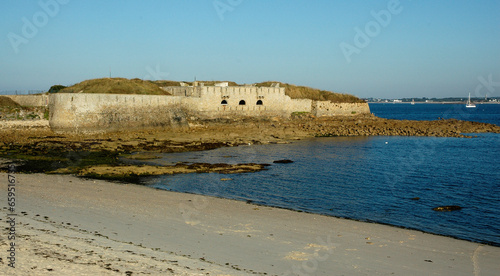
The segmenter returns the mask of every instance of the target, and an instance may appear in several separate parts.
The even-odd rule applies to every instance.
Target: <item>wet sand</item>
[[[137,275],[143,273],[161,275],[373,275],[496,275],[500,269],[500,248],[389,226],[253,205],[237,201],[157,190],[132,184],[119,184],[98,180],[86,180],[67,175],[16,174],[16,247],[16,268],[8,267],[8,241],[7,202],[8,175],[0,172],[0,197],[2,233],[0,237],[0,275]]]

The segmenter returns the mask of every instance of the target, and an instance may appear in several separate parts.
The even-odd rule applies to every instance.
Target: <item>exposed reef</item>
[[[454,211],[461,210],[462,208],[462,207],[454,205],[451,205],[447,206],[441,206],[433,208],[432,210],[436,211],[445,212],[450,211]]]
[[[139,166],[133,167],[123,161],[123,157],[137,161],[158,158],[160,153],[166,153],[205,150],[241,145],[258,144],[287,143],[294,140],[316,137],[389,135],[411,136],[458,137],[472,137],[471,133],[480,133],[487,132],[500,133],[500,127],[496,125],[456,120],[416,121],[382,119],[374,116],[334,117],[316,118],[308,114],[301,114],[288,119],[277,118],[263,119],[245,118],[235,119],[199,120],[189,121],[189,128],[168,128],[137,131],[124,131],[91,135],[79,134],[56,134],[48,127],[39,126],[32,128],[25,124],[0,124],[0,157],[19,163],[18,169],[23,172],[66,173],[89,176],[148,175],[195,172],[220,172],[225,173],[263,170],[262,164],[243,164],[237,167],[208,164],[194,165],[183,164],[170,167]]]
[[[143,176],[153,176],[169,174],[202,173],[213,173],[230,174],[256,172],[257,171],[265,170],[268,164],[257,164],[253,163],[243,164],[231,164],[219,163],[215,164],[201,163],[185,164],[179,163],[173,166],[132,165],[110,166],[109,165],[93,166],[87,167],[79,171],[76,175],[102,179],[116,179],[133,178]]]

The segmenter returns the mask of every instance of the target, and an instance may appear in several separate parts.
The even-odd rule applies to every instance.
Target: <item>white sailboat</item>
[[[471,102],[470,98],[470,94],[469,92],[469,97],[467,102],[466,104],[466,108],[475,108],[476,106],[475,104]]]
[[[415,103],[414,99],[412,99],[411,105],[414,105]]]

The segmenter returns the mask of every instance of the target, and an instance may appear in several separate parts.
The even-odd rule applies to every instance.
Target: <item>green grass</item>
[[[54,85],[49,89],[48,93],[56,93],[65,88],[66,88],[66,86],[60,85]]]
[[[112,78],[104,78],[100,79],[95,79],[87,80],[66,88],[59,90],[59,93],[94,93],[117,94],[134,94],[157,95],[169,95],[171,94],[163,90],[156,83],[149,81],[145,81],[138,79]]]
[[[19,104],[8,97],[4,96],[0,96],[0,107],[20,107],[20,105]]]
[[[318,101],[329,101],[335,103],[364,103],[365,101],[354,96],[349,94],[336,93],[328,91],[302,86],[298,86],[290,84],[273,81],[268,81],[266,82],[257,83],[256,86],[261,87],[270,87],[272,84],[279,83],[281,87],[285,87],[285,94],[294,99],[310,99]]]
[[[59,90],[59,93],[99,93],[122,94],[138,94],[161,95],[171,95],[159,87],[168,86],[180,86],[180,82],[167,80],[151,81],[146,81],[138,79],[110,78],[97,79],[87,80],[69,87]],[[298,86],[290,84],[273,81],[268,81],[254,84],[258,87],[269,87],[273,84],[280,83],[280,87],[285,87],[285,94],[294,99],[310,99],[320,101],[329,101],[335,103],[362,103],[366,102],[352,95],[327,91],[303,86]],[[212,86],[222,81],[197,81],[207,86]],[[239,86],[236,82],[227,81],[229,86]],[[184,82],[191,86],[193,82]]]
[[[180,86],[180,82],[178,81],[160,80],[161,81],[156,81],[152,82],[162,87],[167,86]],[[217,83],[224,82],[228,82],[228,85],[231,86],[239,86],[236,82],[228,81],[196,81],[199,83],[203,83],[205,87],[206,86],[213,86]],[[184,81],[183,83],[185,83],[189,86],[193,86],[193,82],[188,82]]]

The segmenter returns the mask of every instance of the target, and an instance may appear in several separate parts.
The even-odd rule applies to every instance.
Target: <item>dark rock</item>
[[[293,163],[294,161],[286,159],[282,160],[277,160],[272,163],[280,163],[282,164]]]
[[[462,207],[454,205],[451,205],[447,206],[441,206],[433,208],[432,210],[437,211],[445,212],[446,211],[452,211],[461,210],[462,208]]]

